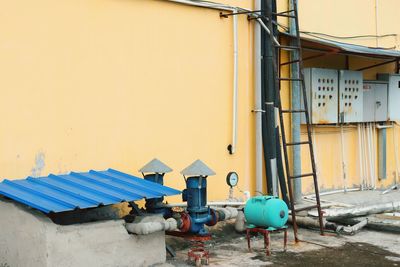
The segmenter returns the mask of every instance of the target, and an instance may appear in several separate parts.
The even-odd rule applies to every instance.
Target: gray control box
[[[340,70],[339,73],[339,123],[362,122],[363,120],[363,75],[361,71]]]
[[[384,81],[364,81],[363,84],[363,122],[385,121],[388,120],[388,83]]]
[[[387,106],[388,104],[388,120],[395,121],[399,121],[400,119],[400,74],[378,74],[378,80],[388,82],[388,101]]]
[[[330,124],[338,122],[338,70],[315,68],[306,68],[304,71],[304,75],[307,99],[310,118],[312,124]],[[305,116],[302,116],[302,123],[305,123]],[[301,101],[303,109],[303,101]]]

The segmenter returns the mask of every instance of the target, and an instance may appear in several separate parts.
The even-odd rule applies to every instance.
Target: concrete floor
[[[252,252],[248,252],[246,239],[244,235],[235,233],[232,225],[226,225],[219,231],[214,231],[213,239],[208,245],[211,255],[209,266],[324,266],[400,266],[400,240],[398,235],[386,233],[365,230],[354,236],[341,236],[331,233],[325,236],[320,236],[318,232],[304,229],[300,229],[300,239],[304,241],[296,244],[294,243],[292,231],[290,229],[288,247],[286,252],[282,251],[283,245],[283,241],[282,234],[276,234],[272,235],[272,256],[266,256],[263,247],[263,241],[260,236],[252,237]],[[193,266],[194,264],[187,261],[187,257],[188,243],[176,238],[168,237],[166,242],[176,249],[177,256],[174,258],[169,257],[166,264],[159,266],[175,266],[180,267]]]
[[[292,230],[289,228],[289,239],[287,252],[283,252],[283,234],[272,234],[272,255],[267,257],[263,248],[263,239],[259,236],[251,238],[253,251],[249,252],[247,248],[247,242],[244,234],[237,234],[231,224],[225,224],[213,229],[213,239],[208,245],[211,255],[210,266],[331,266],[400,266],[400,238],[398,234],[385,232],[379,232],[365,229],[353,236],[343,236],[328,232],[326,236],[320,236],[318,231],[299,229],[299,238],[305,242],[294,243]],[[358,191],[321,196],[325,203],[334,202],[343,203],[347,205],[373,204],[396,201],[400,201],[400,190],[395,190],[384,195],[379,191]],[[189,243],[173,237],[167,237],[166,242],[177,250],[177,256],[173,258],[169,257],[165,266],[176,266],[180,267],[193,266],[192,263],[187,262],[187,254]]]

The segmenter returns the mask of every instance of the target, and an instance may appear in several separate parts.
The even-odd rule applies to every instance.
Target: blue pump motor
[[[164,177],[165,173],[171,172],[172,169],[159,160],[155,158],[144,166],[139,170],[143,175],[145,180],[160,184],[160,185],[164,185]],[[166,208],[163,202],[164,197],[159,197],[161,198],[146,199],[145,207],[147,212],[150,213],[162,214],[165,218],[172,217],[172,212],[170,208]]]
[[[183,201],[187,201],[187,211],[190,222],[188,226],[188,231],[194,234],[204,235],[208,234],[207,230],[204,228],[204,224],[212,225],[217,220],[215,212],[208,207],[207,206],[207,177],[211,175],[215,175],[215,172],[213,171],[201,161],[197,160],[180,173],[184,176],[191,176],[185,179],[186,183],[186,189],[183,191],[182,196]]]
[[[205,177],[199,176],[197,177],[189,177],[186,181],[186,188],[182,194],[182,200],[187,202],[187,210],[189,214],[190,220],[190,227],[189,231],[192,233],[201,234],[199,235],[207,234],[207,230],[204,228],[204,224],[206,224],[213,219],[210,210],[210,208],[206,206],[207,204],[207,181]]]
[[[145,206],[147,212],[150,213],[162,214],[164,216],[163,217],[167,218],[172,216],[172,212],[170,208],[166,208],[163,202],[165,197],[161,197],[159,198],[146,199]],[[153,182],[163,185],[163,178],[164,174],[154,173],[156,174],[148,174],[144,176],[144,179]]]

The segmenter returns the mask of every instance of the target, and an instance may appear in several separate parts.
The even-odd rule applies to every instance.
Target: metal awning
[[[400,51],[391,49],[380,48],[370,47],[365,46],[346,43],[332,40],[324,38],[317,38],[305,37],[303,33],[301,36],[302,48],[306,50],[310,50],[316,52],[326,53],[333,54],[339,54],[359,56],[363,56],[373,58],[389,59],[393,59],[400,60]],[[285,32],[280,32],[280,36],[283,38],[294,38],[296,37]]]
[[[333,52],[363,56],[378,58],[400,58],[400,51],[388,49],[370,47],[352,44],[346,43],[325,39],[310,38],[302,36],[301,38],[302,42],[302,46],[304,49],[317,50],[321,52]]]
[[[180,191],[121,172],[113,169],[109,169],[104,171],[96,171],[92,170],[88,172],[78,173],[74,172],[64,175],[58,175],[50,174],[49,176],[36,178],[30,177],[19,180],[5,180],[0,183],[0,194],[19,202],[41,211],[45,213],[70,211],[70,210],[91,208],[106,205],[116,204],[122,202],[136,201],[144,198],[148,199],[180,194]]]

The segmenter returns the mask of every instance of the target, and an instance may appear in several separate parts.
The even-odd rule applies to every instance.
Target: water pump
[[[187,202],[187,213],[182,213],[181,216],[182,224],[181,231],[201,235],[207,235],[208,231],[204,227],[205,223],[210,226],[215,225],[218,221],[218,212],[215,211],[207,206],[207,177],[215,174],[216,173],[212,170],[200,160],[197,160],[180,172],[184,177],[186,184],[186,188],[182,194],[182,200]]]
[[[159,160],[155,158],[144,166],[139,170],[143,175],[144,179],[153,182],[157,183],[164,186],[164,177],[165,173],[169,173],[173,170],[165,164]],[[147,212],[150,213],[162,214],[166,218],[171,217],[172,213],[171,209],[166,207],[163,202],[164,197],[156,198],[146,199],[145,207]]]

